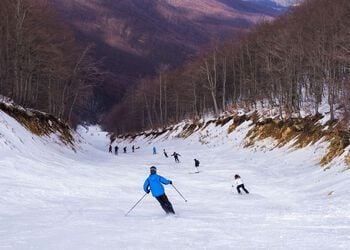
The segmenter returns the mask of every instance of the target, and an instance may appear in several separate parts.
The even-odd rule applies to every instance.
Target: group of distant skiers
[[[114,148],[114,151],[115,155],[118,155],[119,149],[120,148],[116,145]],[[113,148],[111,144],[109,146],[109,153],[113,153]],[[136,148],[135,147],[133,144],[132,148],[131,148],[133,153],[136,151],[134,150],[139,148],[140,147]],[[127,146],[123,147],[123,153],[127,153],[127,147],[125,147]]]

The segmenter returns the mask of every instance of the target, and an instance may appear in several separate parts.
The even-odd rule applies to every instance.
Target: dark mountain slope
[[[161,64],[167,64],[173,67],[180,65],[190,56],[196,53],[200,47],[208,43],[212,40],[223,39],[233,35],[239,30],[248,28],[263,19],[272,19],[281,12],[270,8],[262,8],[261,5],[237,0],[54,0],[55,5],[67,23],[72,26],[82,41],[96,43],[95,55],[99,58],[103,58],[104,68],[113,74],[105,85],[97,91],[103,101],[103,106],[110,106],[111,103],[116,102],[121,98],[126,87],[146,76],[154,75],[157,71]],[[110,96],[106,101],[104,95]],[[113,94],[111,95],[111,86]]]

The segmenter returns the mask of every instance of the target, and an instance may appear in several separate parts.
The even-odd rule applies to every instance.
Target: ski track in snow
[[[316,165],[319,154],[315,150],[319,144],[299,151],[286,148],[271,150],[243,149],[240,142],[244,136],[244,124],[229,136],[224,136],[214,129],[212,143],[202,146],[194,135],[186,140],[171,138],[151,144],[141,138],[131,144],[119,144],[119,148],[134,145],[142,147],[134,153],[114,155],[107,153],[108,141],[103,132],[91,131],[83,135],[90,144],[83,144],[77,154],[59,145],[43,144],[40,138],[33,137],[7,116],[7,121],[21,137],[23,143],[14,138],[11,147],[1,146],[0,155],[0,249],[218,249],[350,249],[350,236],[349,173],[335,168],[324,172]],[[151,165],[157,166],[159,174],[171,180],[187,199],[186,204],[171,186],[166,186],[166,192],[176,211],[176,216],[166,216],[156,200],[148,195],[127,217],[123,216],[143,194],[142,186]],[[239,196],[232,188],[233,175],[239,173],[251,194]],[[165,158],[162,153],[163,147],[170,153],[177,150],[181,155],[179,164],[175,164],[173,158]],[[195,171],[193,158],[200,159],[200,174],[188,174]],[[15,136],[1,125],[0,130],[6,140]],[[151,153],[154,144],[159,152],[156,156]]]

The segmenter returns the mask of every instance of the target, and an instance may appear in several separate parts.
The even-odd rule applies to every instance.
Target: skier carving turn
[[[155,166],[150,167],[150,176],[145,180],[144,185],[143,187],[145,192],[147,193],[151,192],[153,196],[157,199],[164,211],[168,214],[175,214],[175,212],[167,196],[166,196],[163,184],[168,185],[168,184],[172,184],[172,181],[165,178],[157,174],[157,170]]]

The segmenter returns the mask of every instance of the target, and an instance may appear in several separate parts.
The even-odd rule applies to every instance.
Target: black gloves
[[[172,181],[170,181],[170,184],[172,184]]]
[[[145,193],[149,194],[150,192],[150,190],[146,190],[148,191]]]

